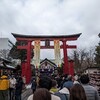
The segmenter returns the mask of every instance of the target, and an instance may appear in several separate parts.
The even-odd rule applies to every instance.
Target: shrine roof
[[[47,61],[51,63],[56,66],[56,64],[50,60],[46,58],[40,62],[40,64],[46,61]]]
[[[12,35],[16,38],[68,38],[75,37],[79,37],[82,33],[75,34],[69,35],[28,35],[20,34],[12,33]]]
[[[0,60],[5,62],[6,63],[13,63],[11,61],[2,57],[0,57]]]
[[[50,60],[46,58],[39,63],[41,64],[47,61],[48,62],[52,64],[53,66],[57,67],[55,63]]]

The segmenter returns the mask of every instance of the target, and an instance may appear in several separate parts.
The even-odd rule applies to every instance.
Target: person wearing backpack
[[[53,94],[55,95],[59,97],[60,97],[61,100],[69,100],[70,94],[69,90],[65,87],[62,88],[62,89],[55,93]]]

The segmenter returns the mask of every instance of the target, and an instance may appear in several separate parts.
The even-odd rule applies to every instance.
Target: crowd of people
[[[0,100],[21,100],[21,95],[24,84],[23,80],[20,74],[15,74],[17,75],[11,74],[12,75],[7,75],[7,73],[4,73],[0,78]]]
[[[35,81],[33,81],[33,85],[35,85],[35,87],[33,91],[33,94],[29,96],[27,100],[100,100],[100,98],[98,92],[95,87],[94,87],[90,85],[89,84],[89,76],[86,74],[81,75],[78,79],[78,77],[74,77],[74,78],[70,75],[66,75],[61,78],[56,77],[40,76],[39,79],[38,83],[37,83],[35,77],[34,79]],[[36,82],[37,84],[36,86]]]
[[[59,75],[57,76],[48,76],[43,75],[35,77],[36,76],[32,77],[32,78],[30,82],[31,83],[32,95],[29,96],[27,100],[100,100],[99,94],[96,88],[92,86],[89,84],[90,80],[90,79],[89,75],[85,74],[84,74],[79,77],[76,75],[74,76],[68,75],[67,74],[60,77]],[[25,86],[25,78],[23,77],[19,74],[14,75],[16,74],[7,75],[5,72],[0,78],[0,100],[22,100],[21,97],[23,86]]]

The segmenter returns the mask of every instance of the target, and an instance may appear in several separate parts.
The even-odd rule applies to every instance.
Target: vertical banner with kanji
[[[55,58],[55,62],[58,67],[62,66],[61,65],[61,59],[60,48],[60,44],[59,40],[54,40],[54,46]]]
[[[40,40],[35,40],[34,43],[34,64],[36,68],[39,68],[40,64]]]

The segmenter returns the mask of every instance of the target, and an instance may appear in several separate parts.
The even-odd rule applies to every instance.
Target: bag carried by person
[[[55,95],[61,98],[61,100],[68,100],[68,95],[63,93],[57,92],[53,95]]]

